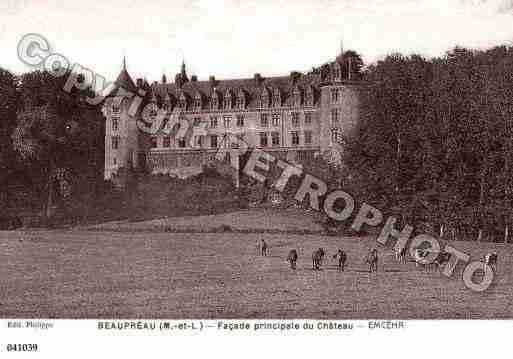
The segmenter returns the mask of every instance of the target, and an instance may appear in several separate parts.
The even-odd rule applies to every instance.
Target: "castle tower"
[[[114,83],[115,87],[107,97],[104,103],[102,111],[106,119],[105,136],[105,168],[104,175],[105,179],[112,179],[115,174],[121,169],[127,170],[138,167],[138,134],[136,118],[129,114],[130,105],[134,97],[129,94],[137,94],[137,88],[127,70],[126,65],[126,60],[123,58],[123,66],[119,75]]]

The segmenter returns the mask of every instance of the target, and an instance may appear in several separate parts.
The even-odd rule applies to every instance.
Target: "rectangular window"
[[[244,127],[244,116],[242,115],[238,115],[237,118],[237,127]]]
[[[272,114],[272,124],[274,127],[278,127],[280,124],[280,115],[279,113],[276,113]]]
[[[113,158],[113,165],[117,165],[117,159],[115,158]]]
[[[299,145],[299,135],[298,131],[292,131],[291,134],[291,141],[292,145]]]
[[[310,126],[312,123],[312,113],[310,112],[305,112],[304,117],[305,115],[305,126]]]
[[[217,117],[211,117],[210,120],[210,127],[212,128],[216,128],[218,125],[218,121]]]
[[[210,138],[210,147],[215,148],[219,147],[218,146],[218,136],[216,135],[212,135]]]
[[[193,119],[193,127],[199,127],[201,122],[201,118],[197,117]]]
[[[339,100],[339,89],[331,89],[331,102],[333,103],[337,103]]]
[[[226,128],[230,128],[231,124],[231,116],[224,116],[224,127]]]
[[[169,148],[171,144],[171,138],[168,136],[167,136],[163,138],[163,147],[165,148]]]
[[[331,112],[331,121],[333,126],[337,125],[339,121],[339,110],[337,109],[332,109]]]
[[[117,114],[118,114],[122,111],[120,111],[120,106],[118,105],[113,105],[112,108],[112,113]]]
[[[304,143],[310,145],[312,142],[312,132],[310,131],[305,131],[304,134]]]
[[[299,113],[297,112],[292,112],[292,127],[299,127]]]
[[[195,146],[200,147],[202,147],[202,136],[200,135],[196,135],[194,140]]]
[[[280,139],[279,132],[273,132],[271,133],[272,141],[272,146],[279,146],[280,144]]]
[[[178,139],[178,147],[181,148],[185,148],[186,146],[186,142],[185,138],[182,138]]]
[[[263,112],[260,116],[260,126],[263,127],[268,127],[269,122],[268,119],[268,114],[264,113]]]
[[[157,144],[157,139],[156,137],[152,137],[151,140],[151,148],[157,148],[158,142]]]
[[[112,149],[113,149],[117,150],[119,147],[119,137],[115,136],[116,137],[112,137]]]
[[[112,119],[112,129],[113,131],[117,131],[119,127],[119,120],[117,118],[113,118],[115,119]]]
[[[267,133],[263,132],[261,133],[260,134],[260,146],[262,147],[266,147],[268,144],[268,138]]]

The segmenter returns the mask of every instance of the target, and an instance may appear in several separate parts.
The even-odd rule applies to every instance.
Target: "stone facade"
[[[130,116],[131,100],[117,96],[105,102],[103,110],[106,120],[105,153],[105,178],[110,179],[121,168],[144,168],[153,173],[162,173],[184,177],[200,172],[203,165],[213,161],[219,146],[231,146],[223,140],[228,133],[242,139],[252,148],[261,148],[289,161],[296,163],[314,159],[317,154],[335,149],[340,150],[345,136],[351,136],[357,131],[360,117],[360,92],[363,86],[351,68],[351,62],[341,55],[334,61],[304,74],[293,71],[289,76],[265,77],[255,73],[254,78],[217,80],[212,76],[206,81],[198,81],[195,76],[188,77],[184,64],[172,83],[168,83],[164,75],[161,82],[150,85],[138,78],[136,85],[124,67],[116,82],[117,87],[133,93],[145,93],[145,103],[165,114],[165,118],[178,115],[180,121],[186,121],[191,129],[200,127],[204,130],[199,136],[192,132],[184,142],[172,134],[157,132],[150,135],[139,130],[137,124],[143,113],[140,109]],[[163,126],[167,125],[164,119]]]

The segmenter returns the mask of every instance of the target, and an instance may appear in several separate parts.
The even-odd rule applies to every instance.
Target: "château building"
[[[161,81],[149,85],[146,80],[138,79],[135,84],[126,68],[125,64],[115,83],[116,87],[109,101],[105,101],[103,112],[106,118],[105,147],[105,178],[110,179],[122,168],[144,168],[153,173],[162,173],[184,177],[200,172],[203,166],[214,160],[215,154],[220,146],[230,146],[226,135],[230,134],[245,141],[250,148],[261,148],[290,163],[302,164],[301,162],[314,160],[316,156],[340,148],[343,136],[350,136],[356,131],[360,116],[360,94],[362,86],[359,77],[359,68],[353,62],[353,57],[346,52],[334,60],[307,73],[291,72],[289,76],[267,77],[257,73],[252,78],[230,79],[217,79],[213,76],[203,82],[193,75],[189,79],[184,62],[173,82],[169,82],[164,74]],[[199,134],[192,133],[188,138],[179,138],[168,131],[149,134],[139,129],[137,123],[148,106],[154,110],[152,116],[161,110],[165,117],[178,116],[193,129],[201,127],[204,131]],[[120,97],[116,93],[120,88],[135,94],[144,94],[144,104],[132,114],[133,99]],[[164,119],[163,126],[168,126]]]

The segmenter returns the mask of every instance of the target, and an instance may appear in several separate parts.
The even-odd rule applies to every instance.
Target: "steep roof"
[[[286,104],[290,101],[295,87],[299,87],[305,95],[306,90],[310,85],[317,90],[321,83],[321,77],[317,74],[304,74],[293,79],[291,76],[263,77],[258,80],[254,78],[250,78],[207,81],[190,81],[183,84],[181,88],[174,83],[153,83],[152,90],[163,100],[167,93],[177,98],[182,91],[187,94],[192,99],[197,92],[203,95],[209,101],[214,90],[222,97],[231,89],[236,97],[240,90],[243,90],[248,101],[248,108],[257,108],[260,97],[264,88],[269,89],[272,97],[272,89],[279,89],[283,103]]]

